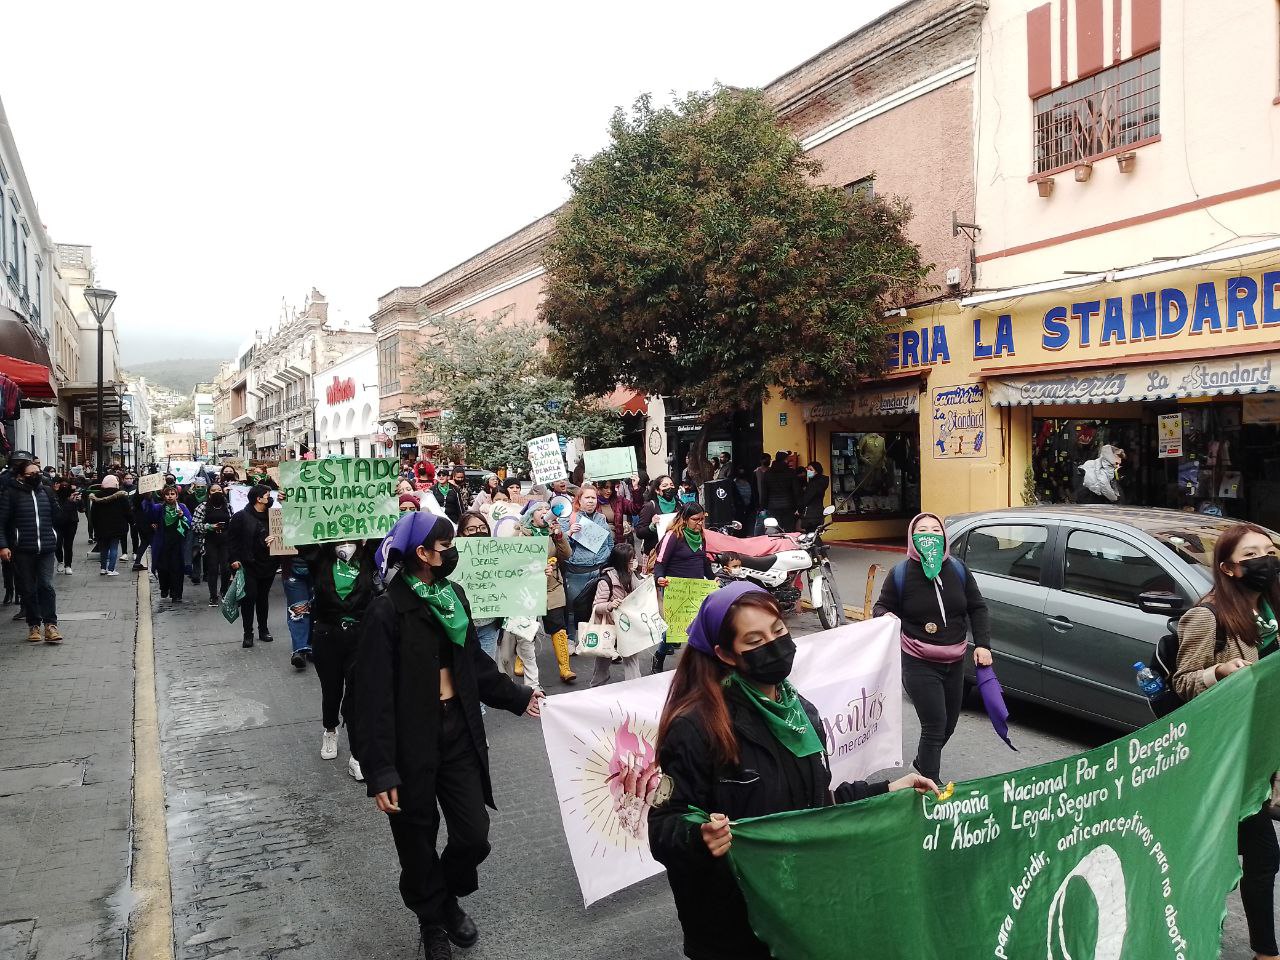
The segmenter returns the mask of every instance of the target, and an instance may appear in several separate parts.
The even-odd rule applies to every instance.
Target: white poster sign
[[[557,435],[553,433],[533,439],[528,442],[528,451],[531,464],[531,477],[535,485],[545,485],[561,479],[567,479],[568,475]]]
[[[200,474],[203,468],[203,464],[193,460],[170,460],[167,472],[174,475],[178,484],[183,485],[190,483],[194,478]]]
[[[143,494],[148,493],[158,492],[162,490],[164,486],[164,475],[160,473],[155,473],[142,476],[138,481],[138,492]]]
[[[606,525],[579,518],[580,530],[570,538],[585,549],[593,553],[597,553],[607,540],[610,531]]]
[[[228,500],[232,513],[238,512],[246,507],[248,503],[249,486],[241,484],[231,484],[226,489]]]
[[[542,727],[568,844],[586,906],[663,870],[649,853],[647,819],[658,770],[655,742],[660,713],[673,675],[670,671],[629,681],[555,696],[543,702]],[[797,639],[797,655],[791,679],[799,691],[816,706],[823,720],[834,786],[902,765],[902,733],[899,637],[893,618],[878,618]]]
[[[1182,457],[1183,449],[1183,423],[1181,413],[1162,415],[1158,416],[1158,459]]]

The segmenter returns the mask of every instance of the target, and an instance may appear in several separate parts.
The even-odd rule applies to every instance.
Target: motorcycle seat
[[[772,569],[776,563],[778,555],[774,554],[758,557],[738,555],[737,556],[744,568],[751,569],[760,572],[764,572]]]

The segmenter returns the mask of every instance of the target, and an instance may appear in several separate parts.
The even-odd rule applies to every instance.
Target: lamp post
[[[97,428],[96,447],[97,473],[100,478],[106,468],[103,453],[104,426],[103,421],[103,331],[105,319],[109,314],[117,295],[114,291],[90,287],[85,289],[84,297],[97,323],[97,381],[96,404],[96,424]]]

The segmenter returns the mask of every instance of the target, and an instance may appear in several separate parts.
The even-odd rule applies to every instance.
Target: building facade
[[[353,456],[388,455],[388,441],[378,442],[377,438],[381,433],[379,422],[379,394],[377,380],[377,350],[374,345],[318,371],[315,376],[316,395],[319,402],[316,411],[318,440],[315,451],[317,456]]]

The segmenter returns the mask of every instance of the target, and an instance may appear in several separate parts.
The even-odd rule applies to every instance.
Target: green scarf
[[[768,728],[782,746],[800,759],[823,752],[822,741],[813,727],[800,699],[791,683],[786,680],[777,685],[778,701],[766,697],[734,671],[725,681],[726,685],[734,685],[743,692],[747,699],[759,712]]]
[[[686,527],[683,531],[683,536],[686,543],[691,551],[696,554],[701,553],[703,549],[703,535],[700,533],[696,533]]]
[[[353,590],[358,577],[359,569],[357,565],[350,564],[335,558],[333,569],[333,576],[335,591],[341,600],[346,600]]]
[[[207,487],[202,485],[195,485],[192,489],[192,493],[195,499],[201,503],[205,501],[207,494]]]
[[[448,638],[456,645],[460,647],[465,646],[469,621],[465,610],[451,585],[447,582],[439,585],[434,584],[428,585],[416,577],[406,573],[404,577],[406,582],[415,593],[426,602],[428,608],[443,628]]]
[[[165,527],[173,527],[178,537],[186,538],[188,529],[188,524],[179,506],[172,506],[166,505],[163,519]]]
[[[448,494],[450,491],[450,485],[446,483],[447,484],[439,484],[434,488],[437,499],[443,504],[444,500],[447,499]]]
[[[531,536],[540,536],[545,537],[550,535],[550,528],[545,526],[544,527],[540,527],[532,523],[529,523],[526,528],[529,532]]]
[[[931,581],[936,580],[941,572],[945,555],[946,543],[944,535],[933,533],[918,533],[913,535],[912,542],[920,556],[920,560],[926,577]]]
[[[1280,625],[1274,612],[1267,601],[1261,598],[1258,611],[1255,616],[1259,639],[1258,650],[1263,650],[1275,643],[1280,635]]]
[[[661,494],[657,494],[656,498],[659,508],[659,513],[664,514],[674,513],[678,505],[676,498],[668,499],[664,498]]]

